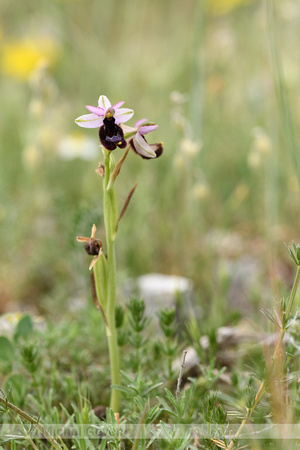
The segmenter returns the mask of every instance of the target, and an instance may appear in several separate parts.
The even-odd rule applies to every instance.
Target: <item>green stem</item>
[[[107,284],[107,295],[106,314],[108,326],[106,326],[109,351],[111,375],[111,381],[112,385],[120,385],[120,370],[119,351],[117,339],[117,332],[115,322],[115,308],[116,286],[116,267],[115,248],[114,244],[115,238],[115,233],[117,222],[117,208],[115,192],[115,188],[113,187],[108,190],[107,189],[113,164],[111,152],[105,150],[105,174],[103,184],[104,221],[106,230],[107,252],[108,259]],[[120,405],[120,392],[115,389],[111,390],[110,406],[114,412],[118,412]]]
[[[239,437],[251,416],[252,416],[253,412],[262,396],[264,392],[266,386],[266,382],[262,381],[255,397],[254,403],[250,409],[248,411],[247,416],[243,420],[235,435],[226,450],[230,450],[234,447],[235,441]]]

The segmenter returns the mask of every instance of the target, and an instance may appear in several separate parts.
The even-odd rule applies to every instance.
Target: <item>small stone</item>
[[[196,351],[193,347],[188,347],[185,359],[185,363],[183,373],[189,372],[192,369],[200,363],[200,359]],[[173,361],[172,367],[172,371],[179,374],[181,368],[182,360],[182,355]]]
[[[134,281],[130,280],[125,287],[126,296],[128,297],[137,296],[145,301],[146,309],[146,314],[150,316],[155,317],[159,310],[163,308],[175,308],[179,309],[181,304],[185,312],[191,311],[193,307],[193,283],[189,280],[183,277],[172,275],[168,275],[152,273],[141,276]]]

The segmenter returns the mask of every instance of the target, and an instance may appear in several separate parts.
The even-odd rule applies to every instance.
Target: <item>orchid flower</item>
[[[92,229],[91,233],[91,237],[78,237],[76,238],[78,242],[84,242],[85,244],[85,250],[88,255],[94,256],[94,257],[90,264],[89,269],[90,270],[92,269],[95,264],[98,260],[102,253],[102,241],[99,239],[95,239],[96,227],[94,223]]]
[[[159,125],[152,124],[148,122],[148,119],[141,119],[136,122],[134,128],[122,125],[123,131],[131,137],[128,140],[128,141],[134,152],[140,156],[145,159],[152,159],[161,156],[163,150],[162,143],[152,144],[148,144],[144,136],[146,134],[157,129]]]
[[[106,96],[100,95],[98,102],[98,107],[87,105],[86,104],[86,108],[92,113],[78,117],[75,121],[80,127],[89,128],[97,128],[102,126],[105,118],[107,114],[114,118],[116,124],[123,123],[129,120],[133,116],[134,112],[133,110],[125,108],[120,108],[125,102],[121,101],[112,106],[111,103]]]
[[[125,148],[127,144],[124,138],[123,130],[118,124],[128,121],[134,114],[133,110],[125,108],[120,108],[124,102],[122,101],[112,106],[110,102],[106,96],[100,95],[98,102],[98,107],[86,105],[86,108],[92,113],[81,116],[74,121],[80,126],[88,128],[96,128],[100,127],[99,132],[99,138],[102,145],[108,150],[114,150],[118,147]]]

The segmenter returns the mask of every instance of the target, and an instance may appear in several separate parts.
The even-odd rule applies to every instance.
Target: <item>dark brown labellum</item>
[[[115,120],[112,116],[111,118],[104,118],[103,123],[99,130],[99,138],[102,145],[108,150],[114,150],[118,147],[121,148],[125,148],[127,144],[125,138],[124,140],[124,135],[123,131],[121,127],[115,124]]]
[[[100,240],[90,239],[90,241],[86,243],[84,247],[86,252],[88,255],[97,256],[99,253],[102,246],[102,242]]]

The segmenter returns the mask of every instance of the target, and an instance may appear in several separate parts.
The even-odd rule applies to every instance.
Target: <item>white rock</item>
[[[193,283],[189,280],[180,276],[152,273],[141,276],[134,281],[130,281],[125,288],[127,297],[135,294],[140,298],[144,299],[146,306],[146,313],[150,315],[155,315],[157,311],[165,307],[170,307],[168,308],[176,307],[180,303],[182,298],[186,310],[186,307],[192,307]]]

